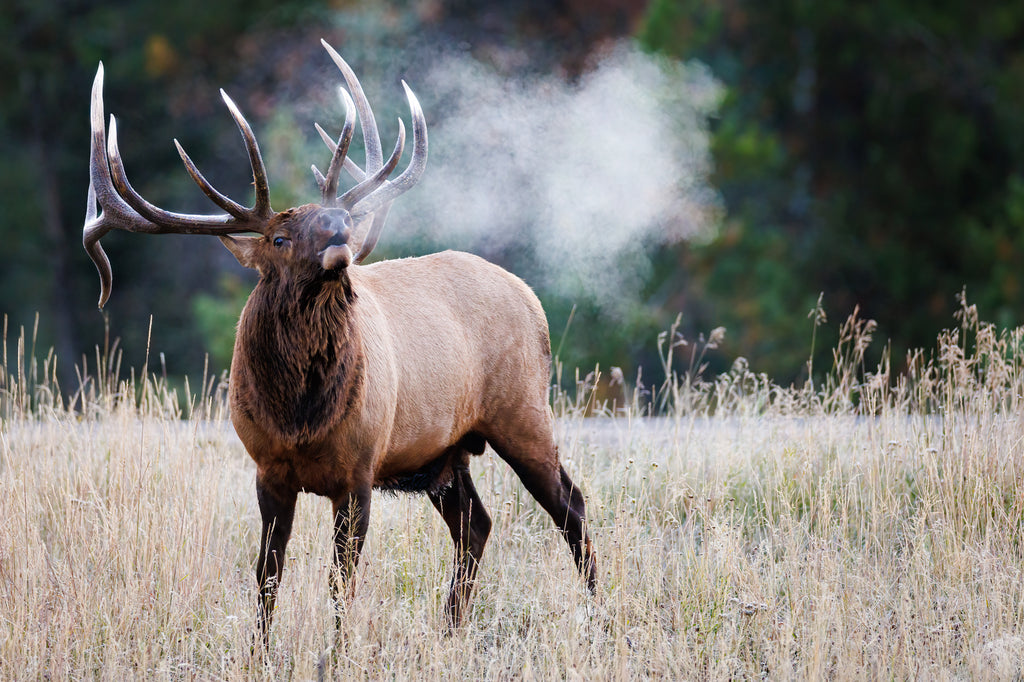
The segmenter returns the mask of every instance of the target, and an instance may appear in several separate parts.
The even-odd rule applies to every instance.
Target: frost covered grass
[[[259,529],[252,464],[224,418],[222,393],[207,379],[182,414],[179,398],[159,379],[116,381],[108,358],[68,403],[57,397],[50,366],[14,349],[0,371],[0,678],[9,679],[53,677],[258,678],[686,679],[779,678],[1015,679],[1024,661],[1024,583],[1022,579],[1024,330],[998,332],[964,303],[956,329],[941,334],[934,350],[910,354],[898,375],[887,361],[867,372],[862,358],[873,326],[855,317],[848,321],[832,367],[815,385],[782,388],[738,362],[730,374],[704,380],[673,329],[662,340],[667,380],[656,390],[637,388],[627,406],[592,418],[591,383],[555,399],[561,457],[588,499],[591,529],[600,562],[598,596],[588,595],[555,528],[503,462],[489,452],[474,461],[474,479],[494,522],[466,627],[450,638],[441,634],[452,552],[447,528],[425,498],[377,496],[353,599],[344,605],[344,627],[336,634],[328,591],[329,503],[301,496],[267,661],[251,657],[256,587],[252,569]]]

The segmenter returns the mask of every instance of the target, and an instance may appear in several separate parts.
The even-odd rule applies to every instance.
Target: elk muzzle
[[[321,252],[322,266],[325,270],[331,270],[347,268],[350,264],[352,260],[352,253],[348,244],[343,244],[328,247]]]
[[[352,222],[348,212],[341,209],[323,209],[319,217],[318,224],[315,229],[315,236],[324,246],[318,253],[323,269],[328,270],[342,269],[348,267],[352,261],[353,255],[348,243],[352,230],[351,226]]]

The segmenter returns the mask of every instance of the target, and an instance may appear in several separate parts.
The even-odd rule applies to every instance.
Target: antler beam
[[[172,233],[222,235],[262,231],[273,213],[270,203],[266,170],[252,129],[231,99],[221,90],[222,96],[244,139],[249,155],[255,188],[256,199],[253,208],[246,208],[217,191],[203,176],[175,139],[175,144],[190,175],[208,197],[227,213],[216,215],[198,215],[170,212],[151,204],[135,191],[128,180],[118,148],[116,120],[111,115],[109,127],[109,141],[104,127],[103,86],[103,63],[98,68],[92,89],[91,108],[90,182],[85,223],[83,227],[83,245],[96,266],[100,277],[101,291],[98,305],[101,309],[109,298],[112,284],[112,273],[109,261],[98,240],[113,229],[154,234]]]

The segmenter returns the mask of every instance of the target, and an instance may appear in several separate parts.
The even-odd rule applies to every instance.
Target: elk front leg
[[[259,593],[257,607],[257,626],[264,643],[264,648],[269,648],[269,635],[278,588],[283,568],[286,546],[291,533],[297,494],[293,492],[282,492],[275,490],[257,477],[257,497],[262,519],[262,530],[259,554],[256,567],[256,575]]]
[[[371,487],[333,498],[334,524],[334,540],[333,569],[330,576],[330,585],[333,599],[338,607],[346,586],[350,586],[368,529],[371,497]],[[336,608],[336,625],[341,628],[341,610]]]
[[[429,494],[430,501],[441,514],[449,528],[455,547],[455,562],[446,612],[449,632],[460,626],[468,605],[480,559],[491,528],[491,520],[476,492],[468,467],[468,453],[463,453],[462,460],[455,466],[454,477],[451,485],[438,493]]]

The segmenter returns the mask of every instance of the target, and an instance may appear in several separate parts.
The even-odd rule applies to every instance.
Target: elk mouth
[[[341,236],[337,235],[341,243],[332,244],[336,238],[332,238],[328,245],[320,254],[322,267],[326,270],[346,269],[350,264],[353,256],[351,249]]]
[[[325,247],[338,246],[347,245],[349,229],[344,229],[344,230],[336,232],[327,240]]]
[[[320,238],[327,237],[322,249],[317,253],[323,269],[329,271],[346,268],[353,261],[353,254],[348,244],[348,240],[351,234],[351,230],[347,223],[347,213],[345,219],[338,230],[336,224],[329,227],[325,225],[318,230]],[[336,215],[327,217],[332,220],[336,219]]]

